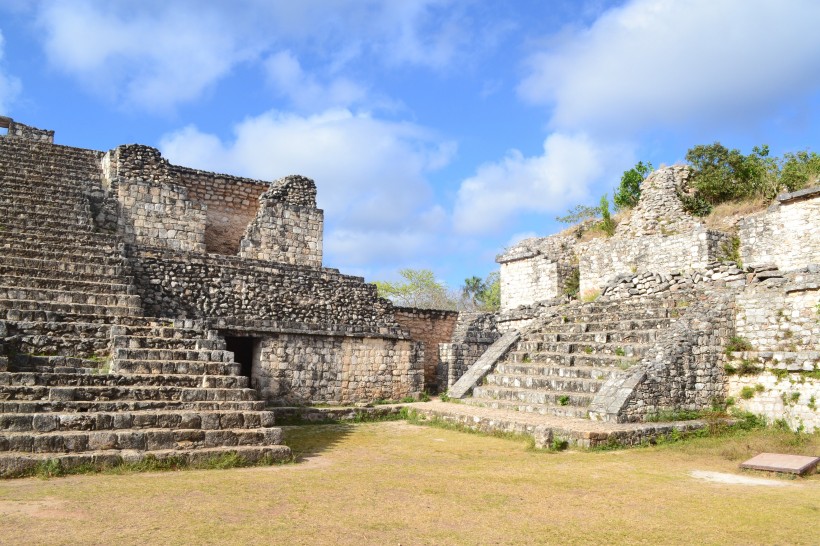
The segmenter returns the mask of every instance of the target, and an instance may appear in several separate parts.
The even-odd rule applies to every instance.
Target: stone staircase
[[[57,459],[64,468],[82,465],[111,465],[151,456],[192,462],[233,452],[249,462],[288,459],[290,449],[281,445],[281,433],[259,397],[217,334],[192,321],[156,322],[145,318],[119,237],[95,226],[88,194],[101,188],[100,153],[10,138],[0,138],[0,477],[25,474],[44,461]]]
[[[657,338],[680,315],[687,299],[679,297],[641,298],[637,301],[579,303],[562,307],[560,315],[552,315],[541,319],[523,331],[517,343],[485,378],[483,384],[474,388],[472,398],[463,399],[464,403],[491,408],[571,418],[586,418],[589,405],[606,380],[637,363]]]

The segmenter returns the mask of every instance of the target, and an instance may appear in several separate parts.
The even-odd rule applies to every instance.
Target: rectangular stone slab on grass
[[[740,464],[740,468],[745,469],[761,470],[794,474],[803,475],[810,472],[817,466],[820,461],[820,457],[767,453],[762,453]]]

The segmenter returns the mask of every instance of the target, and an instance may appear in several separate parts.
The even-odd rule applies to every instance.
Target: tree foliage
[[[489,274],[485,279],[475,276],[466,279],[462,288],[462,303],[461,307],[465,309],[476,309],[491,312],[500,309],[500,274],[497,270]]]
[[[638,203],[641,192],[640,186],[643,181],[653,170],[651,162],[644,163],[640,160],[634,167],[624,172],[621,178],[620,184],[613,196],[614,205],[616,210],[621,210],[635,207]]]
[[[780,191],[794,191],[816,183],[820,174],[820,156],[814,152],[802,151],[784,154],[782,158],[770,156],[768,145],[754,147],[751,154],[745,155],[736,149],[729,149],[718,142],[708,145],[697,145],[687,151],[686,160],[695,168],[691,183],[694,193],[683,198],[685,208],[694,214],[701,215],[708,214],[712,207],[724,202],[751,199],[772,199]]]
[[[375,281],[379,296],[389,299],[396,305],[427,309],[439,309],[456,310],[457,302],[451,297],[445,284],[436,280],[433,271],[426,269],[403,269],[398,272],[403,280],[394,282],[384,281]]]

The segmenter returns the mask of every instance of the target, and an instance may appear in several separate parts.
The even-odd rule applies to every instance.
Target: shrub
[[[613,196],[613,200],[616,210],[622,210],[636,206],[639,200],[641,192],[641,184],[646,177],[652,172],[653,168],[651,162],[644,163],[639,161],[632,169],[624,172],[621,178],[620,184]]]

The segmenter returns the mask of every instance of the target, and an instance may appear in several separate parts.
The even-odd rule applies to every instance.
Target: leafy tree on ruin
[[[634,167],[624,172],[621,178],[620,184],[614,194],[613,199],[616,210],[621,210],[635,207],[639,200],[641,192],[640,186],[643,181],[653,170],[652,162],[644,163],[640,160]]]

